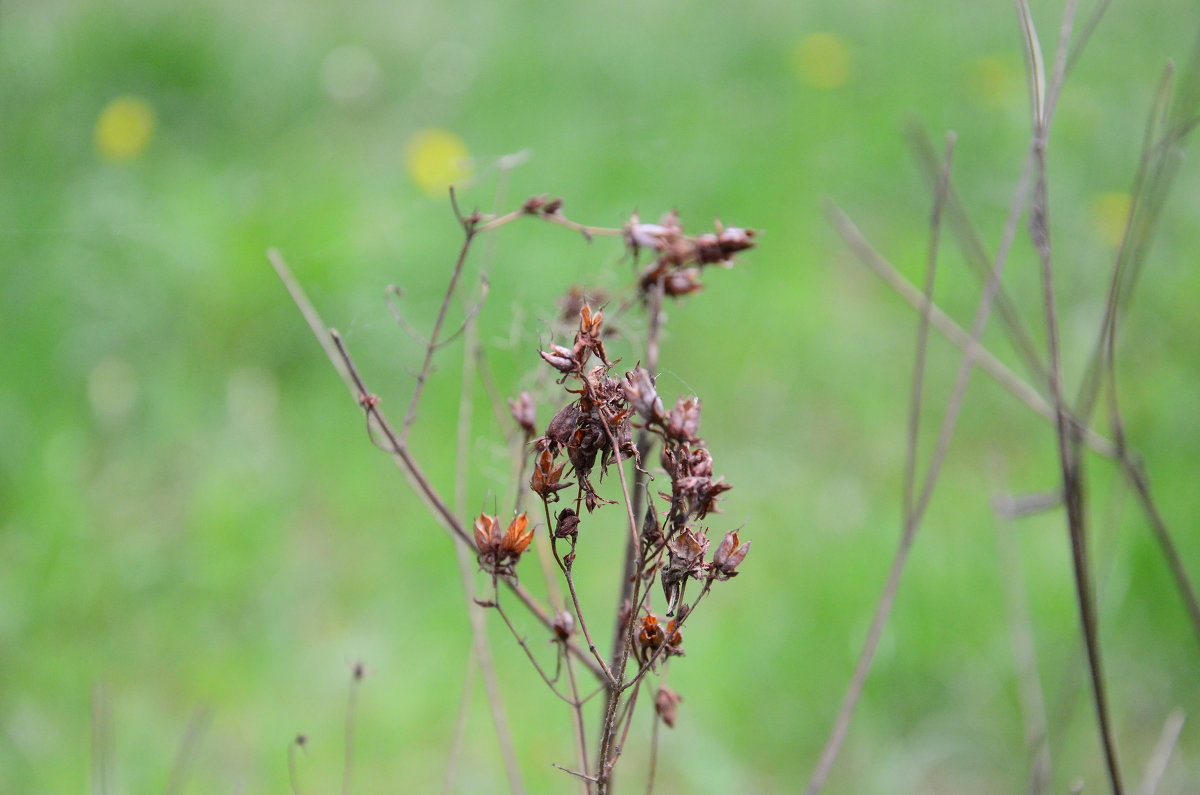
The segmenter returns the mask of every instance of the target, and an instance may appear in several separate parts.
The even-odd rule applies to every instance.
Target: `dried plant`
[[[658,743],[657,724],[676,725],[681,697],[660,683],[672,659],[683,655],[683,629],[716,583],[735,578],[752,545],[735,530],[726,531],[712,550],[708,522],[730,485],[714,473],[713,457],[700,433],[701,398],[681,395],[668,411],[656,385],[664,300],[678,300],[702,290],[705,268],[732,265],[736,255],[754,245],[754,231],[720,224],[700,235],[687,235],[674,211],[655,223],[643,223],[635,213],[621,229],[584,226],[564,216],[562,200],[535,196],[507,214],[461,213],[453,190],[450,197],[464,237],[432,331],[425,342],[424,360],[403,422],[397,430],[382,413],[379,400],[367,387],[339,333],[325,326],[277,252],[271,252],[272,263],[365,414],[372,441],[391,455],[439,522],[486,575],[487,591],[471,594],[470,610],[493,611],[508,629],[549,690],[569,707],[576,759],[561,768],[576,777],[585,793],[607,793],[629,735],[640,691],[652,686],[651,780]],[[623,372],[608,347],[613,338],[604,320],[607,308],[573,287],[562,305],[575,330],[570,341],[547,343],[536,362],[556,376],[559,398],[551,420],[539,429],[534,398],[527,391],[507,400],[511,416],[523,440],[516,469],[540,505],[540,517],[521,511],[519,495],[510,520],[483,512],[471,520],[449,506],[441,491],[427,478],[407,440],[436,352],[462,331],[470,339],[478,305],[468,311],[461,330],[446,334],[446,319],[474,242],[483,234],[525,217],[575,230],[585,238],[618,237],[635,263],[647,255],[623,307],[641,306],[647,313],[647,335],[639,363]],[[585,604],[575,580],[579,568],[593,564],[577,545],[581,534],[604,531],[592,519],[601,510],[621,513],[625,532],[611,540],[623,548],[624,565],[616,578],[616,598],[601,605]],[[559,580],[546,583],[553,603],[564,589],[563,603],[544,606],[522,584],[522,578],[547,573],[522,562],[535,541],[548,547]],[[556,650],[553,670],[541,663],[513,622],[509,597],[541,623]],[[596,678],[604,698],[598,732],[587,731],[578,665]],[[523,789],[495,692],[488,689],[513,791]],[[482,627],[475,625],[476,654],[486,677],[493,678]],[[611,645],[604,654],[593,630],[599,619],[616,626]],[[473,588],[470,562],[460,567],[466,588]],[[458,491],[461,505],[464,460],[460,460]],[[465,362],[479,353],[468,341]],[[662,503],[645,499],[653,487]]]
[[[997,251],[988,254],[950,179],[955,137],[950,134],[942,157],[921,130],[911,132],[912,147],[934,193],[924,287],[915,287],[869,243],[845,214],[830,205],[830,219],[855,254],[920,313],[909,410],[902,532],[885,585],[853,673],[806,792],[815,795],[822,790],[841,749],[893,607],[901,577],[938,479],[964,403],[968,379],[977,366],[1053,426],[1059,482],[1044,494],[998,500],[997,512],[1005,522],[1031,513],[1062,508],[1071,552],[1071,571],[1083,649],[1075,668],[1087,677],[1108,787],[1117,795],[1125,791],[1102,663],[1090,545],[1094,529],[1086,516],[1085,450],[1113,462],[1136,497],[1158,544],[1196,635],[1200,640],[1200,602],[1164,518],[1152,496],[1142,459],[1130,449],[1119,404],[1115,357],[1118,326],[1143,266],[1157,219],[1176,172],[1183,143],[1200,118],[1200,46],[1194,53],[1187,72],[1178,81],[1169,65],[1153,101],[1123,238],[1112,267],[1107,299],[1076,400],[1066,396],[1050,219],[1047,150],[1052,121],[1068,74],[1108,5],[1102,2],[1078,33],[1075,26],[1076,2],[1066,0],[1054,58],[1047,70],[1027,0],[1014,0],[1029,74],[1031,131],[1022,172],[1011,201]],[[1008,593],[1030,755],[1030,792],[1048,792],[1051,776],[1045,712],[1027,613],[1013,551],[1001,543],[1010,582]],[[917,454],[929,332],[933,327],[962,351],[952,391],[946,402],[934,445],[919,479]],[[962,328],[932,301],[943,223],[950,226],[965,256],[983,282],[977,310],[969,329]],[[1002,283],[1022,217],[1026,220],[1036,262],[1046,351],[1039,352],[1033,331]],[[1032,382],[1024,381],[980,342],[994,307]],[[1178,718],[1173,712],[1143,780],[1157,782],[1178,731]],[[1102,393],[1108,397],[1110,436],[1096,429],[1092,416]]]

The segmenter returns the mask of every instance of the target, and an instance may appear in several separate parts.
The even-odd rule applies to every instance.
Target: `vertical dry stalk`
[[[1200,640],[1200,603],[1166,524],[1152,497],[1141,459],[1128,448],[1116,391],[1115,342],[1117,324],[1141,269],[1155,223],[1175,172],[1182,141],[1200,122],[1200,45],[1189,63],[1188,87],[1172,98],[1170,69],[1152,107],[1125,235],[1118,252],[1097,344],[1087,365],[1078,400],[1073,407],[1065,400],[1062,376],[1064,355],[1059,341],[1046,166],[1049,131],[1066,76],[1108,5],[1103,1],[1072,42],[1076,2],[1068,0],[1061,21],[1055,58],[1048,77],[1027,0],[1017,0],[1016,8],[1028,62],[1032,131],[1025,169],[1014,198],[995,265],[987,270],[980,312],[968,333],[935,306],[928,291],[920,292],[870,247],[846,217],[831,209],[835,225],[858,256],[921,313],[922,325],[930,324],[965,353],[921,495],[914,503],[910,493],[915,461],[912,418],[905,493],[906,539],[915,531],[910,517],[919,521],[958,407],[963,376],[976,358],[983,369],[1023,403],[1054,423],[1061,482],[1049,507],[1065,506],[1074,582],[1086,663],[1109,785],[1116,794],[1123,791],[1102,670],[1095,603],[1088,558],[1088,524],[1085,516],[1083,446],[1115,461],[1133,489],[1163,553],[1197,635]],[[1038,261],[1047,344],[1045,359],[1032,348],[1030,332],[999,284],[999,274],[1027,199],[1030,205],[1029,230]],[[809,789],[810,794],[819,791],[837,754],[873,654],[873,643],[885,622],[908,545],[902,539],[863,652]],[[994,298],[1010,340],[1035,380],[1032,385],[1023,381],[979,344],[980,322]],[[951,185],[946,191],[939,183],[938,194],[945,190],[950,226],[958,237],[967,260],[978,267],[984,256],[977,234]],[[1089,424],[1099,392],[1106,386],[1112,427],[1112,440],[1096,432]],[[914,152],[928,177],[939,172],[930,145],[918,132],[910,135]],[[1034,785],[1043,784],[1050,773],[1040,754],[1035,763]],[[919,383],[922,358],[919,352],[913,383]]]

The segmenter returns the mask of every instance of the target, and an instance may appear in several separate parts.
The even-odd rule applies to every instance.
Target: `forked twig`
[[[356,369],[339,334],[324,325],[319,315],[291,273],[279,252],[273,249],[267,253],[276,271],[319,342],[326,352],[351,394],[367,414],[371,426],[382,434],[389,444],[388,452],[409,481],[411,486],[451,538],[473,550],[475,545],[462,525],[420,468],[406,446],[394,433]],[[554,632],[553,618],[520,584],[505,578],[505,584],[530,612],[549,630]],[[590,657],[569,640],[566,647],[598,678],[604,678],[604,672]]]

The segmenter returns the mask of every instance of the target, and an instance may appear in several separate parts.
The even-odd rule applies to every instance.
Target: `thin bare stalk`
[[[563,652],[573,702],[572,707],[573,724],[575,733],[579,770],[590,770],[587,753],[586,729],[582,711],[582,705],[579,698],[579,692],[573,667],[570,656]],[[591,795],[592,789],[592,783],[584,779],[582,783],[582,788],[585,795]]]
[[[1168,715],[1145,771],[1138,791],[1140,795],[1156,795],[1157,791],[1180,735],[1185,719],[1185,713],[1180,709],[1175,709]]]
[[[208,710],[199,706],[193,713],[189,720],[179,744],[167,783],[164,791],[165,795],[177,795],[183,791],[191,763],[202,739],[209,722],[210,715]]]
[[[1040,263],[1047,341],[1051,397],[1055,407],[1058,450],[1071,545],[1076,593],[1102,747],[1111,789],[1117,795],[1123,792],[1116,749],[1109,716],[1088,560],[1083,477],[1074,424],[1070,421],[1063,397],[1061,356],[1050,239],[1046,157],[1049,126],[1062,83],[1075,7],[1075,0],[1067,0],[1050,88],[1045,97],[1034,94],[1033,126],[1035,185],[1030,217],[1030,230]],[[1016,0],[1030,62],[1031,84],[1038,82],[1041,65],[1040,49],[1026,0]]]
[[[609,685],[615,693],[611,694],[606,705],[601,731],[601,739],[597,777],[599,795],[605,795],[609,792],[612,766],[609,760],[616,727],[617,704],[624,681],[624,675],[632,642],[632,630],[635,623],[633,610],[631,609],[626,637],[622,644],[615,676]],[[641,557],[641,541],[636,519],[633,512],[631,495],[625,473],[619,445],[607,419],[599,412],[601,423],[615,457],[615,467],[619,477],[631,541],[634,547],[636,559]],[[641,580],[638,576],[636,585],[640,585]],[[638,591],[635,585],[635,601]]]
[[[365,674],[364,664],[360,662],[354,665],[348,696],[344,730],[344,744],[343,771],[341,793],[347,795],[351,792],[354,766],[354,731],[357,715],[358,693]]]
[[[455,544],[455,552],[473,639],[474,657],[480,668],[493,725],[511,792],[522,794],[525,790],[488,640],[484,610],[474,599],[474,560],[464,545]],[[457,515],[466,516],[466,499],[469,476],[468,468],[473,414],[475,369],[477,358],[473,353],[478,347],[478,328],[474,320],[474,313],[469,313],[463,327],[465,336],[456,445],[455,492],[455,506]],[[486,263],[482,269],[484,274],[482,283],[486,285]],[[449,291],[453,291],[453,280]],[[481,295],[479,305],[484,302]]]
[[[998,554],[1010,629],[1027,753],[1030,759],[1029,788],[1031,795],[1040,795],[1048,791],[1052,776],[1045,701],[1038,670],[1037,654],[1021,562],[1021,557],[1014,538],[1015,529],[1009,515],[1003,515],[1005,520],[997,532]]]
[[[922,295],[925,308],[920,315],[915,346],[915,358],[909,406],[903,493],[903,509],[905,517],[912,516],[917,472],[917,457],[930,321],[932,298],[936,279],[942,217],[947,195],[955,141],[954,133],[947,135],[943,165],[935,189],[935,196],[931,216],[924,289]]]
[[[91,758],[91,789],[94,795],[107,795],[109,788],[112,722],[111,709],[106,688],[101,684],[95,684],[92,690],[91,707],[90,754]]]
[[[389,452],[397,466],[405,475],[414,491],[423,501],[450,537],[474,551],[474,543],[462,525],[430,482],[409,451],[392,430],[354,365],[339,334],[325,325],[277,250],[271,249],[268,255],[278,275],[349,390],[366,414],[371,427],[387,439]],[[520,584],[506,578],[505,584],[530,612],[550,631],[554,631],[553,618]],[[604,670],[574,644],[568,641],[567,648],[599,678],[605,678]]]
[[[475,222],[469,219],[465,219],[459,214],[460,223],[464,233],[464,239],[452,270],[450,281],[442,300],[426,348],[422,364],[398,437],[402,441],[406,440],[431,370],[434,355],[438,347],[440,334],[451,302],[455,292],[476,232]],[[455,194],[451,188],[452,201]]]
[[[552,553],[567,583],[568,591],[575,611],[575,615],[579,622],[580,628],[583,633],[588,649],[603,672],[607,682],[611,686],[616,680],[612,672],[607,666],[594,642],[588,629],[586,620],[579,603],[577,591],[571,571],[557,551],[556,544],[557,539],[552,539],[551,544]]]
[[[920,313],[928,311],[931,324],[950,342],[964,352],[973,346],[971,335],[951,318],[934,302],[927,300],[921,290],[912,285],[891,263],[869,244],[855,224],[836,206],[828,204],[827,213],[836,230],[862,263],[868,266],[887,285]],[[1053,423],[1055,419],[1055,410],[1036,389],[1013,372],[988,350],[975,342],[977,366],[1021,402],[1040,416]],[[1116,444],[1090,428],[1082,428],[1079,433],[1093,451],[1107,458],[1118,458]]]
[[[957,239],[962,253],[981,281],[986,280],[991,268],[991,260],[971,219],[951,178],[944,189],[945,199],[945,223]],[[1046,367],[1034,344],[1032,336],[1013,300],[1001,284],[996,295],[996,308],[1001,321],[1026,370],[1035,383],[1045,383],[1047,379]],[[925,128],[915,124],[909,126],[906,136],[911,150],[932,191],[939,191],[939,181],[943,173],[940,158]],[[986,357],[980,357],[980,366],[986,370]],[[1053,413],[1047,404],[1047,417],[1053,420]]]
[[[465,737],[467,723],[471,710],[471,697],[474,689],[475,675],[477,670],[474,646],[472,646],[467,659],[457,714],[444,774],[442,791],[448,795],[453,791],[459,766],[459,759]]]
[[[660,725],[662,721],[660,717],[657,713],[652,713],[653,724],[652,722],[651,741],[649,755],[646,795],[652,795],[656,778],[659,741]]]
[[[877,604],[868,634],[825,746],[806,790],[807,795],[816,795],[823,787],[840,751],[874,659],[878,644],[891,613],[899,583],[918,529],[933,493],[960,413],[970,375],[979,354],[980,344],[1005,267],[1020,217],[1028,198],[1032,156],[1030,152],[1013,195],[997,255],[982,294],[946,408],[920,493],[913,505],[912,513],[906,518],[901,538],[890,568],[885,586]]]
[[[302,790],[300,786],[297,763],[297,754],[302,751],[307,743],[307,738],[302,734],[296,737],[288,746],[287,759],[289,782],[290,789],[293,795],[302,795]]]
[[[557,697],[572,707],[579,706],[580,703],[577,698],[568,697],[559,690],[556,685],[557,676],[551,677],[547,674],[531,651],[525,638],[518,632],[500,603],[497,592],[493,605],[514,638],[525,653],[527,657],[543,681]]]

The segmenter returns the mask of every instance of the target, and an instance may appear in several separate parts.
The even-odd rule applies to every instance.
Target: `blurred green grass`
[[[108,761],[113,792],[161,789],[190,716],[201,707],[211,716],[188,775],[191,791],[287,792],[286,745],[301,730],[312,740],[300,769],[308,791],[332,789],[340,771],[341,726],[351,662],[367,661],[355,757],[359,792],[428,791],[440,787],[468,657],[469,635],[451,550],[385,459],[367,444],[359,416],[264,260],[266,247],[279,246],[330,322],[342,329],[387,408],[405,405],[420,349],[394,326],[381,298],[384,284],[402,284],[413,324],[428,325],[459,241],[447,203],[409,179],[404,148],[419,129],[445,129],[461,137],[483,171],[499,155],[529,149],[533,158],[511,173],[510,202],[541,191],[564,196],[572,218],[608,226],[677,207],[692,229],[714,217],[767,230],[760,248],[671,314],[660,389],[701,394],[716,467],[736,486],[714,528],[742,526],[755,545],[742,577],[722,588],[692,627],[670,683],[685,696],[680,727],[664,740],[661,791],[797,791],[815,761],[865,632],[898,533],[905,407],[914,317],[852,260],[819,212],[822,197],[834,197],[910,278],[920,273],[929,203],[900,133],[911,117],[958,134],[957,185],[993,246],[1028,131],[1019,44],[1012,9],[940,2],[688,5],[680,3],[255,3],[131,3],[8,3],[0,27],[0,332],[0,735],[0,791],[76,792],[90,784],[93,693],[112,706]],[[1011,792],[1024,787],[1026,763],[990,497],[1051,487],[1056,479],[1049,429],[979,376],[830,792]],[[1068,84],[1051,145],[1051,186],[1069,361],[1087,354],[1112,252],[1096,228],[1095,199],[1131,185],[1145,112],[1166,59],[1187,57],[1197,8],[1161,0],[1114,4]],[[1186,164],[1124,334],[1123,399],[1131,430],[1188,563],[1200,555],[1193,467],[1200,444],[1195,251],[1200,204],[1195,165]],[[1126,777],[1135,782],[1168,710],[1198,704],[1195,646],[1160,559],[1132,501],[1098,462],[1091,511],[1104,530],[1096,547],[1103,635]],[[628,272],[616,249],[529,224],[497,235],[491,296],[480,321],[502,389],[529,384],[535,347],[557,294],[578,281],[621,286]],[[1063,522],[1047,516],[1017,526],[1052,727],[1055,792],[1079,777],[1099,789],[1101,764],[1077,662],[1079,650]],[[569,758],[569,724],[507,637],[492,633],[520,757],[533,792],[567,787],[548,763]],[[447,349],[413,441],[437,481],[451,483],[459,350]],[[122,95],[144,100],[156,120],[146,149],[119,163],[100,157],[92,136],[103,109]],[[487,506],[511,493],[500,433],[481,397],[469,506]],[[457,776],[461,791],[498,790],[502,776],[483,704],[477,695]],[[817,89],[796,51],[812,33],[831,33],[849,57],[845,83]],[[976,288],[948,246],[938,300],[965,318]],[[1168,774],[1168,792],[1200,777],[1200,741],[1189,723]],[[1037,320],[1034,260],[1020,246],[1009,274],[1030,319]],[[948,388],[954,352],[933,344],[932,406]],[[497,178],[485,175],[463,192],[466,203],[491,206]],[[596,597],[608,604],[601,535],[596,534]],[[1058,8],[1034,9],[1048,46]],[[646,754],[631,747],[626,771],[638,776]],[[339,93],[339,64],[361,80]],[[994,328],[987,344],[1008,351]]]

